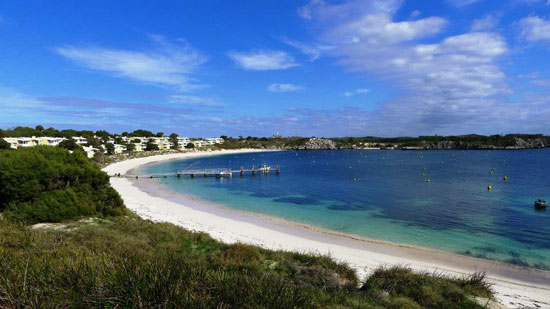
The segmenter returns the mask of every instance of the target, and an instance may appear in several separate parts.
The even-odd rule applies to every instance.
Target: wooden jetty
[[[145,174],[140,175],[134,174],[127,174],[123,175],[119,174],[111,175],[111,177],[119,177],[141,179],[163,178],[174,177],[180,178],[183,176],[189,176],[190,178],[199,177],[216,177],[220,178],[225,177],[231,177],[235,174],[238,174],[242,177],[248,174],[250,175],[275,173],[276,175],[280,175],[280,167],[278,164],[275,168],[265,165],[257,167],[253,165],[251,168],[247,169],[241,166],[240,169],[215,168],[203,169],[188,169],[178,170],[177,172],[173,173]]]

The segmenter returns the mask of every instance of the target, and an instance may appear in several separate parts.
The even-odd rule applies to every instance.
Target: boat
[[[258,171],[261,172],[268,173],[270,171],[271,167],[266,165],[267,164],[264,164],[258,168]]]
[[[232,177],[232,173],[231,170],[218,170],[217,172],[216,170],[215,177]]]
[[[539,199],[537,200],[536,200],[534,205],[536,209],[546,209],[547,205],[547,202],[545,200]]]

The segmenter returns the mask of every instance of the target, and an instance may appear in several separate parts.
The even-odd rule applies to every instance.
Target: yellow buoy
[[[503,178],[505,181],[509,179],[507,178],[509,177],[505,176]]]
[[[354,177],[353,180],[355,183],[357,180],[357,178]]]
[[[492,190],[492,186],[490,185],[486,188],[490,191]]]
[[[425,173],[422,173],[422,176],[425,176]]]
[[[426,182],[430,183],[431,181],[432,180],[428,178],[426,181]]]

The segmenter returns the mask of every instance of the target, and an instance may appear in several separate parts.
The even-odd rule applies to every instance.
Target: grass
[[[66,223],[47,228],[33,229],[0,218],[0,308],[45,307],[108,307],[165,308],[193,307],[210,308],[314,308],[325,307],[350,308],[482,308],[473,300],[473,296],[491,298],[492,293],[480,274],[461,279],[451,279],[435,274],[417,274],[406,268],[401,267],[378,270],[364,282],[360,282],[353,270],[345,264],[336,262],[329,257],[268,250],[243,244],[228,245],[214,240],[206,234],[191,232],[170,224],[153,223],[134,217],[124,216],[105,220],[99,219]]]

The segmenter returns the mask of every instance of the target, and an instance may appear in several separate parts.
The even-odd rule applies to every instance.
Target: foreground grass
[[[136,218],[118,217],[111,219],[69,223],[48,228],[34,229],[0,219],[0,307],[149,307],[288,308],[294,307],[411,308],[481,308],[472,298],[477,297],[491,298],[491,293],[482,276],[453,280],[438,275],[415,274],[406,268],[379,269],[361,285],[352,269],[327,257],[268,250],[241,244],[228,245],[214,240],[204,233],[193,233],[169,224],[155,224]]]

